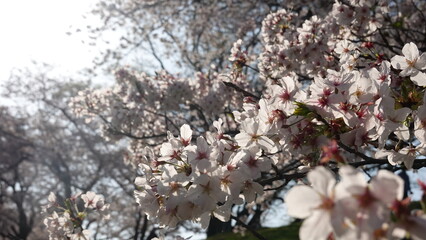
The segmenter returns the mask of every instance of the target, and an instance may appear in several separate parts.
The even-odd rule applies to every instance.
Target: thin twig
[[[241,225],[248,230],[257,238],[261,240],[267,240],[266,238],[262,236],[262,235],[252,228],[238,218],[238,217],[231,215],[231,218],[235,220],[237,223]]]
[[[238,92],[241,92],[244,96],[248,96],[253,98],[257,100],[260,100],[260,97],[257,96],[241,88],[233,83],[224,81],[222,81],[225,85],[226,86],[232,88]]]

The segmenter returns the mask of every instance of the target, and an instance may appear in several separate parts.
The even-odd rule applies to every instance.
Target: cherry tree
[[[102,140],[96,126],[74,116],[68,106],[68,98],[77,94],[77,92],[89,86],[88,82],[71,80],[51,74],[52,69],[46,65],[38,64],[38,72],[28,69],[23,69],[13,74],[4,91],[4,97],[22,102],[13,107],[13,114],[2,110],[2,168],[1,174],[2,210],[1,222],[7,223],[0,233],[8,238],[15,236],[20,239],[47,239],[49,235],[64,238],[68,237],[73,238],[86,236],[90,227],[90,236],[101,236],[111,238],[127,238],[144,239],[155,237],[157,229],[137,207],[137,203],[133,201],[133,181],[137,174],[122,161],[123,147],[111,145]],[[91,205],[85,206],[87,199],[82,196],[95,196]],[[54,222],[68,225],[60,230],[45,226],[60,226]],[[10,234],[12,228],[19,232],[14,235]],[[114,223],[105,219],[114,218]],[[104,218],[100,223],[95,220]],[[93,195],[94,191],[102,193]]]
[[[426,232],[425,198],[420,199],[423,209],[414,209],[403,179],[394,172],[423,168],[425,164],[424,118],[426,74],[426,27],[419,27],[425,20],[426,4],[421,1],[352,0],[327,3],[319,1],[305,6],[290,2],[288,6],[279,4],[262,20],[258,40],[263,46],[247,44],[248,48],[242,46],[246,38],[234,42],[228,58],[232,67],[195,67],[199,72],[184,77],[161,70],[152,75],[123,66],[115,71],[116,84],[108,88],[81,91],[69,103],[76,115],[98,123],[105,139],[119,144],[125,139],[129,140],[124,161],[136,171],[134,198],[142,212],[161,227],[167,229],[174,228],[183,221],[197,222],[206,229],[213,218],[227,223],[234,219],[238,225],[248,226],[248,220],[238,216],[239,205],[244,207],[253,218],[284,190],[284,200],[290,216],[304,220],[299,233],[301,239],[424,239]],[[195,5],[175,11],[206,10]],[[248,227],[256,237],[264,239],[254,228]],[[203,52],[193,48],[193,53],[200,59]],[[108,4],[108,9],[116,11],[118,5]],[[219,0],[214,7],[229,6]],[[204,39],[200,34],[200,41],[213,42],[217,39]],[[129,2],[131,10],[139,7]],[[152,2],[146,2],[147,6],[158,6]],[[206,64],[213,62],[206,55]],[[423,192],[425,184],[420,182]]]
[[[227,54],[233,42],[241,38],[246,38],[253,46],[259,43],[258,35],[260,31],[261,20],[272,10],[276,10],[284,2],[280,0],[257,1],[253,0],[245,1],[195,1],[191,0],[165,1],[135,1],[131,0],[121,1],[108,0],[99,2],[91,13],[99,17],[102,23],[99,27],[88,26],[87,30],[93,40],[93,44],[103,44],[99,39],[105,39],[110,45],[114,44],[111,39],[103,37],[111,31],[121,31],[117,49],[107,48],[95,63],[103,65],[112,61],[113,65],[134,56],[133,52],[139,52],[145,55],[151,55],[157,64],[153,65],[171,72],[170,65],[180,67],[183,71],[187,69],[199,71],[208,69],[211,64],[221,67],[225,66]],[[163,56],[173,59],[167,62]],[[146,63],[147,58],[140,59]]]
[[[0,217],[0,222],[2,226],[0,233],[0,239],[27,239],[31,232],[36,221],[41,219],[41,216],[36,214],[37,206],[33,206],[34,201],[28,199],[33,183],[31,180],[34,174],[26,169],[36,167],[33,155],[33,143],[27,139],[26,124],[23,118],[11,114],[9,109],[5,107],[0,107],[0,115],[2,120],[0,124],[0,156],[1,160],[0,167],[0,208],[2,213]]]

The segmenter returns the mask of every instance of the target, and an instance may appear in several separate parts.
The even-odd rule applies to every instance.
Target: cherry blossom
[[[288,208],[288,215],[298,218],[306,219],[300,228],[299,235],[302,240],[309,239],[327,239],[329,235],[333,234],[334,228],[340,233],[345,231],[342,226],[338,226],[344,222],[337,223],[341,220],[339,214],[341,214],[339,208],[336,203],[337,201],[335,191],[336,180],[332,173],[328,170],[322,167],[318,167],[308,173],[308,179],[312,186],[312,187],[304,185],[297,185],[290,190],[286,195],[285,202]]]
[[[415,116],[414,125],[414,133],[416,137],[421,143],[426,144],[426,105],[424,104],[417,109]],[[425,102],[426,94],[424,98],[423,97],[423,102]]]
[[[269,130],[267,125],[265,123],[261,122],[251,119],[247,119],[242,122],[242,129],[241,133],[237,134],[235,138],[238,144],[243,147],[247,147],[254,146],[258,145],[264,150],[268,152],[273,153],[277,151],[277,148],[275,144],[269,137],[265,136]]]
[[[104,136],[117,140],[129,137],[132,141],[127,160],[137,171],[135,198],[143,213],[163,227],[175,227],[182,221],[193,221],[207,227],[212,216],[228,222],[238,205],[245,203],[246,207],[267,204],[265,200],[274,195],[269,190],[292,184],[292,179],[310,183],[293,185],[284,197],[290,217],[305,219],[299,233],[301,239],[384,239],[407,234],[420,238],[425,215],[407,213],[407,200],[403,199],[403,180],[392,172],[378,169],[369,180],[356,166],[366,171],[371,164],[380,169],[385,166],[392,170],[419,168],[419,163],[425,155],[425,85],[426,55],[418,52],[425,44],[412,40],[407,33],[398,40],[389,38],[407,30],[397,26],[401,15],[411,19],[403,24],[412,24],[420,19],[419,14],[403,3],[388,3],[384,1],[350,1],[345,2],[335,1],[326,11],[311,11],[300,18],[294,8],[281,9],[268,15],[262,22],[260,40],[264,47],[250,49],[250,44],[243,38],[235,42],[230,52],[230,68],[220,69],[212,68],[187,78],[176,76],[163,71],[153,76],[126,69],[117,70],[115,87],[79,94],[72,103],[76,113],[91,119],[102,115]],[[92,193],[81,195],[86,207],[97,209],[102,207],[103,200]],[[257,55],[256,66],[248,65],[253,58],[250,50]],[[404,56],[394,56],[400,47]],[[392,7],[399,4],[406,7],[399,9]]]
[[[44,207],[46,215],[44,222],[49,233],[49,239],[74,239],[76,240],[83,239],[87,240],[92,239],[92,232],[88,229],[84,229],[83,224],[88,216],[89,214],[92,219],[95,212],[102,216],[102,220],[108,220],[110,215],[105,212],[109,209],[109,204],[105,204],[104,201],[103,196],[99,195],[90,191],[84,194],[77,194],[70,198],[66,199],[63,205],[58,203],[56,195],[52,193],[50,194],[48,199],[50,203]],[[56,204],[52,205],[52,201],[56,201]],[[84,209],[80,208],[84,205]]]
[[[402,52],[404,56],[399,55],[395,56],[391,59],[392,66],[397,69],[401,69],[400,76],[410,76],[410,79],[418,85],[421,86],[426,86],[426,74],[421,71],[426,69],[426,53],[419,55],[419,51],[416,45],[412,42],[404,45]]]

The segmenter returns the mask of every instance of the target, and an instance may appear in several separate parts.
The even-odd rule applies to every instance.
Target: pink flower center
[[[205,152],[198,152],[198,154],[196,160],[208,159],[207,158],[207,153]]]
[[[365,208],[369,207],[376,199],[371,193],[368,187],[367,186],[363,194],[357,196],[358,202],[360,206],[360,207]]]
[[[385,120],[383,113],[379,113],[375,115],[378,120],[383,121]]]
[[[228,171],[232,171],[236,169],[236,167],[232,165],[227,165],[227,169]]]
[[[257,167],[257,160],[255,158],[251,157],[250,157],[249,161],[245,162],[247,163],[245,164],[251,168],[253,168]]]
[[[286,89],[280,96],[280,97],[284,103],[285,102],[288,101],[290,99],[290,95]]]
[[[324,97],[322,97],[318,99],[318,104],[322,107],[328,106],[329,105],[328,98]]]
[[[181,138],[181,141],[184,146],[188,146],[190,142],[189,139],[185,139]]]
[[[340,102],[339,107],[343,112],[347,112],[349,110],[350,104],[342,102]]]
[[[326,96],[330,96],[332,92],[331,89],[327,88],[323,89],[323,95]]]
[[[367,114],[367,110],[365,109],[361,109],[357,111],[356,114],[359,119],[360,119],[364,118]]]
[[[284,120],[286,117],[283,111],[282,111],[278,109],[274,110],[272,112],[273,119],[282,120]]]
[[[328,197],[323,196],[321,205],[320,206],[321,209],[329,210],[333,209],[334,205],[334,203],[333,199],[332,199]]]

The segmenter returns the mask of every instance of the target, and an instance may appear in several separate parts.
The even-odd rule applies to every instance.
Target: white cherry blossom
[[[395,56],[391,59],[392,66],[397,69],[401,69],[400,76],[410,76],[410,79],[418,85],[421,86],[426,86],[426,74],[421,71],[426,69],[426,53],[419,55],[419,51],[416,45],[412,42],[404,45],[402,52],[404,56],[399,55]]]
[[[305,219],[299,231],[299,237],[303,240],[326,239],[336,231],[339,235],[345,232],[341,216],[340,208],[337,204],[337,200],[335,190],[336,181],[333,173],[323,167],[318,167],[308,173],[308,179],[312,186],[312,187],[304,185],[297,185],[288,192],[285,197],[285,202],[288,208],[288,214],[293,217]]]
[[[250,118],[243,121],[241,125],[241,132],[235,136],[235,139],[240,146],[245,147],[255,146],[257,145],[267,152],[274,153],[278,151],[276,145],[270,138],[266,136],[269,130],[266,124]]]

